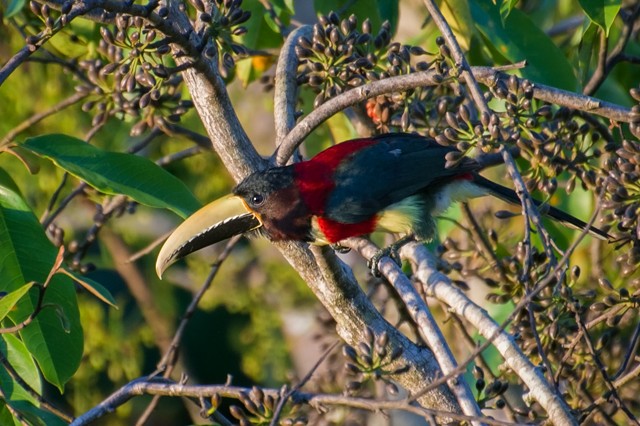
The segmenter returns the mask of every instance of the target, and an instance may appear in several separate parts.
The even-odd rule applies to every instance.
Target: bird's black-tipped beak
[[[257,216],[248,210],[243,200],[236,196],[230,195],[212,202],[202,208],[186,219],[168,238],[161,249],[156,262],[156,274],[161,278],[164,271],[177,260],[200,249],[231,237],[260,227],[262,224]]]

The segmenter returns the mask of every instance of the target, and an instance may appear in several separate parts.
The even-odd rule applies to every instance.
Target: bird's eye
[[[261,194],[252,194],[250,198],[250,204],[254,206],[259,206],[263,204],[264,202],[264,196]]]

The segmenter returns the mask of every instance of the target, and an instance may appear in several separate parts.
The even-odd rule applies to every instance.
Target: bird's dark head
[[[254,213],[261,222],[268,237],[274,240],[310,240],[311,217],[306,206],[300,196],[300,192],[295,180],[294,169],[290,166],[267,169],[250,175],[234,188],[233,194],[241,198],[249,211]]]
[[[233,194],[243,199],[248,209],[257,213],[268,211],[276,203],[282,202],[282,194],[290,187],[294,186],[293,172],[291,168],[287,167],[278,167],[256,172],[250,175],[237,185],[233,190]]]
[[[157,273],[160,277],[166,268],[179,259],[199,249],[239,234],[257,229],[262,231],[273,240],[311,240],[311,217],[306,206],[300,197],[300,193],[294,178],[294,171],[292,167],[281,167],[268,169],[250,175],[234,188],[233,194],[214,201],[199,210],[183,222],[168,238],[160,251],[156,264]]]

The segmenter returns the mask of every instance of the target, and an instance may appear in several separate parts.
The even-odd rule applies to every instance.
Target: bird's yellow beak
[[[161,249],[156,262],[156,274],[161,278],[164,271],[177,260],[195,251],[231,237],[260,227],[262,224],[259,218],[247,208],[244,202],[240,197],[230,195],[212,202],[202,208],[186,219],[168,238]]]

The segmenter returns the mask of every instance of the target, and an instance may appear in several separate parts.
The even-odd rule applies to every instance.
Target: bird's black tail
[[[606,232],[598,228],[591,226],[579,219],[561,210],[551,206],[545,205],[541,212],[568,227],[580,230],[587,229],[590,234],[602,240],[612,241],[613,237]],[[491,181],[481,176],[475,175],[473,182],[479,186],[485,189],[491,194],[509,203],[520,205],[521,201],[515,191]],[[538,200],[534,199],[535,206],[541,206],[543,203]]]

